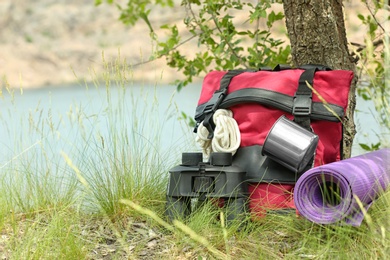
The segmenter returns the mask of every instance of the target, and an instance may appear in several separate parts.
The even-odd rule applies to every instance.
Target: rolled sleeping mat
[[[294,194],[295,205],[300,215],[315,223],[322,224],[330,224],[340,222],[354,226],[360,226],[364,218],[364,213],[371,205],[387,188],[390,182],[390,149],[386,148],[347,159],[313,168],[304,173],[298,180],[295,187]]]

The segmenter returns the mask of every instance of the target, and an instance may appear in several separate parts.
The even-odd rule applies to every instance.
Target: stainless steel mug
[[[307,130],[284,116],[281,116],[275,123],[270,130],[263,144],[262,154],[265,155],[296,173],[302,172],[312,159],[313,159],[319,139],[318,135],[312,132]]]

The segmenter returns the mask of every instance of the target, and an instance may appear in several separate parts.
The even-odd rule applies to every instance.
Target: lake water
[[[120,142],[128,142],[127,147],[141,151],[145,151],[145,147],[151,147],[164,158],[168,157],[173,160],[179,157],[181,151],[193,145],[191,130],[184,121],[179,119],[183,112],[189,115],[193,115],[200,90],[197,86],[190,87],[177,94],[174,86],[133,86],[125,88],[111,86],[108,90],[104,87],[69,86],[61,88],[46,88],[34,90],[24,90],[22,94],[18,89],[12,94],[4,93],[1,101],[0,118],[0,168],[7,165],[28,162],[35,157],[43,161],[62,161],[61,152],[73,159],[88,155],[92,157],[98,155],[97,150],[112,150],[116,147],[123,146]]]
[[[179,160],[181,152],[199,150],[194,141],[194,135],[183,119],[182,112],[193,117],[200,91],[200,85],[190,85],[177,94],[175,86],[130,86],[124,89],[120,87],[87,87],[78,85],[58,88],[45,88],[33,90],[16,90],[11,94],[4,90],[0,102],[0,169],[21,163],[28,164],[38,161],[42,163],[62,161],[64,154],[75,160],[81,156],[86,157],[98,155],[97,150],[114,149],[124,143],[123,147],[128,147],[136,151],[151,152],[145,147],[152,147],[155,152],[161,155],[161,160],[170,160],[171,166]],[[374,111],[373,105],[358,99],[356,115],[355,119],[358,131],[353,149],[353,156],[365,152],[359,148],[358,143],[374,143],[378,142],[381,130],[373,115]]]

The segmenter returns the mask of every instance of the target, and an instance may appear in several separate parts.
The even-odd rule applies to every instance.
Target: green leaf
[[[361,14],[358,14],[357,16],[360,20],[364,22],[365,21],[365,17]]]
[[[380,147],[381,143],[379,142],[376,144],[372,145],[372,148],[376,150],[378,150]]]
[[[241,36],[248,35],[248,32],[246,31],[240,31],[236,33],[239,35],[243,35]]]
[[[145,11],[147,12],[143,12],[139,14],[140,18],[145,21],[145,22],[149,28],[150,32],[154,32],[154,31],[150,22],[148,18],[148,14],[150,13],[150,10]]]
[[[103,0],[95,0],[95,5],[97,6],[103,3]],[[113,0],[107,0],[105,1],[109,4],[112,4],[113,2]]]
[[[201,5],[201,2],[198,0],[188,0],[188,2],[192,4]]]
[[[176,87],[178,92],[181,91],[181,90],[184,86],[184,82],[179,80],[176,80],[175,83]]]
[[[367,101],[371,99],[366,93],[364,93],[361,95],[364,100]]]
[[[371,150],[369,146],[365,144],[361,143],[359,143],[360,147],[366,151],[370,151]]]
[[[376,29],[377,31],[378,25],[376,22],[372,21],[371,21],[369,25],[369,33],[373,34],[374,36],[375,34]]]
[[[272,27],[272,25],[273,25],[275,21],[282,20],[284,18],[284,14],[280,12],[276,14],[273,10],[268,16],[267,24],[268,28]]]

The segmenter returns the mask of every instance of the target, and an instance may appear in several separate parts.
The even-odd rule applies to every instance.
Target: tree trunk
[[[291,43],[291,47],[292,59],[294,66],[312,63],[326,65],[334,69],[342,69],[356,71],[355,64],[348,50],[344,21],[342,0],[331,0],[327,1],[319,0],[283,0],[283,3],[287,29]],[[355,92],[357,79],[356,72],[349,95],[349,103],[345,117],[344,122],[343,151],[343,158],[349,158],[351,155],[351,151],[353,139],[356,132],[353,118],[356,102]]]

